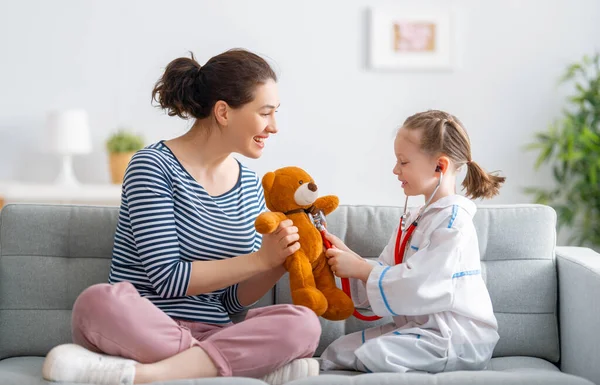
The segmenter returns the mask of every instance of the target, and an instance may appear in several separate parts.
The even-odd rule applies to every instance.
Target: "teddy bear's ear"
[[[263,176],[262,181],[262,185],[264,190],[268,192],[269,191],[270,191],[274,183],[275,179],[275,173],[273,172],[268,172]]]

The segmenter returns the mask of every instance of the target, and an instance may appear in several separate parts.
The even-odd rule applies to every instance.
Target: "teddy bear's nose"
[[[308,185],[308,189],[313,192],[316,192],[317,190],[318,189],[316,184],[311,182]]]

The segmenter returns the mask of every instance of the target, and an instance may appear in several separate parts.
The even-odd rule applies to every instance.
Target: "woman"
[[[254,303],[273,287],[285,271],[282,265],[287,256],[299,249],[297,229],[290,221],[283,222],[276,233],[262,237],[254,231],[254,220],[266,207],[258,176],[238,162],[231,154],[238,153],[251,158],[260,158],[269,135],[277,133],[275,114],[279,101],[275,74],[267,62],[253,53],[242,50],[231,50],[212,58],[202,67],[191,57],[172,60],[153,90],[153,97],[169,115],[196,120],[189,132],[177,138],[153,144],[135,154],[127,168],[115,238],[109,284],[99,284],[86,289],[74,303],[72,321],[73,344],[60,345],[49,352],[42,372],[46,380],[101,384],[126,384],[217,376],[263,377],[267,382],[280,383],[318,374],[318,362],[312,358],[322,331],[317,316],[304,306],[278,305],[249,310],[244,322],[233,324],[228,316]]]

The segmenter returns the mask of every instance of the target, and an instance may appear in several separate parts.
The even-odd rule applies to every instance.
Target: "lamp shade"
[[[49,150],[61,154],[83,154],[90,153],[92,149],[91,137],[88,116],[86,110],[67,110],[63,111],[53,111],[47,114],[48,144]]]

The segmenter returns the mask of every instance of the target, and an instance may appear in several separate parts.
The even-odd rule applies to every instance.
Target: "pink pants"
[[[312,357],[319,342],[321,327],[317,316],[306,307],[290,305],[276,305],[249,310],[245,320],[236,324],[217,325],[173,319],[145,298],[141,297],[132,284],[123,282],[115,284],[97,284],[86,289],[75,301],[72,316],[72,333],[74,342],[90,350],[101,353],[133,359],[141,363],[153,363],[175,355],[194,346],[199,346],[208,354],[215,364],[221,376],[261,377],[298,358]]]

